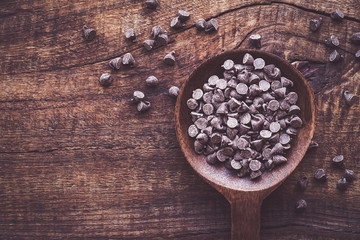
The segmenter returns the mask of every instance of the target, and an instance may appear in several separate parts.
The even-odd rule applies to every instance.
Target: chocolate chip
[[[256,171],[260,170],[261,166],[261,162],[257,160],[251,160],[249,164],[249,167],[251,171]]]
[[[261,80],[259,83],[259,85],[260,89],[264,92],[268,91],[270,88],[270,84],[269,82],[265,80]]]
[[[262,172],[260,171],[255,171],[254,173],[254,171],[250,173],[250,179],[253,180],[259,178],[262,174]]]
[[[256,48],[261,48],[261,35],[257,34],[254,34],[250,36],[250,41],[252,45]]]
[[[205,145],[208,141],[209,138],[208,137],[205,133],[199,133],[196,137],[196,141],[197,139],[200,143]]]
[[[272,133],[276,133],[280,131],[281,127],[279,123],[277,122],[272,122],[269,127],[269,129]]]
[[[189,126],[188,131],[189,136],[193,138],[197,136],[199,132],[198,128],[193,124]]]
[[[154,76],[149,76],[145,81],[147,86],[152,87],[153,87],[157,86],[159,82],[158,79]]]
[[[254,59],[253,56],[248,53],[246,53],[243,58],[243,64],[250,65],[252,65],[254,63]]]
[[[303,199],[301,199],[297,201],[295,205],[295,209],[297,212],[301,212],[305,211],[305,210],[307,207],[307,202]]]
[[[178,87],[174,86],[171,86],[169,89],[169,95],[176,98],[178,96],[179,92],[180,91]]]
[[[308,182],[308,178],[306,176],[302,177],[302,178],[298,180],[297,185],[301,191],[305,191],[306,187],[307,189]]]
[[[163,60],[165,64],[166,64],[170,66],[176,65],[175,64],[175,53],[176,52],[172,51],[166,55],[165,56]]]
[[[90,28],[85,25],[84,25],[82,29],[83,30],[84,38],[88,41],[92,41],[96,36],[96,31],[94,29]]]
[[[335,21],[341,21],[344,17],[344,15],[340,9],[336,9],[335,11],[330,14],[330,17]]]
[[[318,143],[312,140],[311,141],[309,145],[308,150],[311,149],[316,148],[320,145]]]
[[[322,23],[322,19],[323,21],[322,17],[317,18],[319,19],[311,19],[310,22],[309,26],[311,31],[314,32],[316,32],[320,27]]]
[[[106,73],[105,73],[101,75],[99,79],[99,81],[100,85],[105,86],[109,86],[113,81],[113,79],[110,74]]]
[[[355,180],[355,175],[354,171],[346,169],[343,177],[349,182],[353,182],[351,181]]]
[[[151,103],[148,101],[140,101],[139,103],[138,101],[137,107],[137,111],[140,112],[144,112],[148,110],[151,106]]]
[[[182,10],[179,10],[178,13],[179,20],[182,22],[186,22],[190,17],[190,13],[186,11]]]
[[[348,187],[348,183],[345,177],[342,177],[342,178],[338,180],[336,187],[337,185],[337,188],[341,191],[345,191]]]
[[[117,70],[119,70],[121,68],[122,64],[122,58],[120,57],[119,57],[112,59],[109,63],[109,65],[112,69]]]
[[[332,160],[333,165],[338,167],[343,168],[345,167],[344,162],[344,156],[342,155],[337,155],[339,156],[335,156]]]
[[[327,179],[326,174],[324,170],[325,169],[319,169],[315,172],[314,177],[315,179],[319,181],[325,181]]]
[[[358,103],[359,98],[355,95],[348,92],[350,91],[344,91],[343,95],[344,95],[345,100],[347,104],[348,105],[350,106],[356,103],[357,101]]]
[[[285,156],[279,155],[274,155],[272,158],[272,160],[275,165],[279,165],[287,162],[287,158],[283,157]]]
[[[329,57],[329,61],[331,62],[335,62],[334,63],[339,61],[343,58],[342,57],[338,52],[339,51],[335,50],[332,52],[331,53]]]
[[[234,63],[231,59],[227,59],[229,60],[226,60],[222,66],[225,70],[229,70],[233,69],[234,65]]]
[[[153,39],[156,39],[159,35],[163,33],[163,29],[158,25],[157,25],[153,27],[151,31],[151,35]]]
[[[147,8],[150,9],[156,9],[159,5],[159,4],[158,0],[146,0],[146,1],[145,3]]]
[[[360,32],[355,32],[357,33],[353,33],[350,38],[351,42],[355,44],[360,45]]]
[[[206,21],[205,28],[205,32],[217,31],[218,29],[218,23],[216,19],[213,18],[211,19],[207,22]]]
[[[276,100],[271,100],[268,104],[268,109],[269,109],[274,112],[278,110],[280,106],[279,102]]]
[[[214,112],[214,108],[212,104],[208,103],[206,104],[204,104],[203,109],[204,114],[209,115],[210,115]]]
[[[127,53],[123,56],[122,63],[124,65],[129,66],[133,66],[135,65],[135,61],[132,55],[130,54],[132,53]]]
[[[209,154],[206,158],[207,163],[211,165],[217,164],[219,162],[217,158],[217,154],[215,153],[211,153],[213,154]]]
[[[205,28],[206,21],[203,19],[198,19],[197,21],[196,19],[195,25],[198,30],[204,30]]]
[[[184,25],[180,20],[178,15],[177,17],[173,18],[170,24],[170,27],[173,28],[182,28]]]
[[[339,42],[338,38],[336,36],[332,35],[331,34],[330,38],[329,38],[325,40],[325,44],[331,47],[338,47],[340,43]]]
[[[167,44],[168,42],[168,34],[166,33],[161,33],[163,34],[159,34],[156,39],[156,41],[160,44],[158,45],[163,46]]]
[[[265,65],[265,63],[264,59],[260,58],[256,58],[254,61],[253,65],[254,65],[255,70],[263,69]]]
[[[187,105],[189,109],[194,110],[198,107],[198,104],[196,100],[192,98],[191,98],[187,100]],[[206,105],[205,103],[204,107]]]
[[[148,51],[150,51],[155,45],[155,41],[153,40],[145,40],[143,43],[144,48]]]
[[[136,34],[135,30],[131,28],[132,29],[128,29],[125,34],[125,37],[126,39],[131,41],[134,42],[136,41]]]

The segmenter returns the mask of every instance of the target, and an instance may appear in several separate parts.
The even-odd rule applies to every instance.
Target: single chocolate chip
[[[331,62],[335,62],[333,63],[340,61],[343,57],[339,54],[337,50],[335,50],[332,52],[331,53],[329,57],[329,61]]]
[[[243,58],[243,64],[250,65],[252,65],[254,63],[254,59],[253,56],[248,53],[246,53]]]
[[[280,106],[279,102],[276,100],[271,100],[268,104],[268,109],[269,109],[274,112],[278,110]]]
[[[306,176],[302,177],[302,178],[298,180],[297,185],[301,191],[305,191],[306,187],[307,189],[308,182],[308,178]]]
[[[360,60],[360,50],[358,50],[355,54],[355,58],[358,60]]]
[[[173,28],[182,28],[184,25],[180,20],[178,15],[177,17],[173,18],[170,24],[170,27]]]
[[[197,136],[199,132],[198,128],[193,124],[189,126],[188,131],[188,135],[193,138]]]
[[[237,119],[229,117],[227,121],[227,126],[230,128],[236,128],[238,125],[238,123]]]
[[[157,25],[153,27],[151,31],[151,35],[153,39],[156,39],[159,35],[163,33],[163,29],[158,25]]]
[[[318,143],[312,140],[311,141],[309,145],[308,150],[311,149],[316,148],[320,145]]]
[[[283,98],[285,97],[287,89],[284,87],[280,87],[282,88],[275,89],[274,92],[278,97]]]
[[[357,101],[358,103],[359,98],[355,95],[348,92],[350,91],[344,91],[344,93],[343,93],[346,103],[350,106],[356,103]]]
[[[139,112],[143,112],[147,111],[151,106],[151,103],[148,101],[140,101],[137,105],[137,111]]]
[[[330,17],[335,21],[341,21],[344,17],[344,15],[340,9],[336,9],[335,11],[330,14]]]
[[[178,12],[178,16],[180,21],[183,22],[187,21],[190,17],[190,13],[186,11],[182,10],[179,10]]]
[[[217,31],[218,29],[218,23],[216,19],[213,18],[211,19],[207,22],[206,21],[205,28],[205,32]]]
[[[316,32],[320,27],[322,23],[322,19],[323,20],[321,16],[320,18],[316,19],[311,19],[310,22],[309,26],[311,31],[314,32]]]
[[[272,135],[271,131],[267,130],[261,130],[260,132],[260,136],[264,139],[269,139]]]
[[[192,98],[189,98],[187,101],[187,105],[190,110],[195,110],[198,106],[198,104],[196,100]],[[205,103],[204,107],[206,105]]]
[[[264,92],[268,91],[270,88],[270,84],[269,82],[265,80],[261,80],[259,83],[259,85],[260,89]]]
[[[230,59],[229,59],[225,61],[222,66],[225,70],[229,70],[233,69],[234,65],[234,62]]]
[[[314,177],[315,179],[321,181],[325,181],[327,179],[326,174],[324,170],[325,169],[319,169],[315,172]]]
[[[282,134],[281,134],[279,138],[279,142],[283,145],[285,145],[289,143],[290,143],[291,139],[291,138],[288,134],[284,133]]]
[[[236,92],[240,94],[241,95],[246,95],[248,92],[248,87],[247,85],[243,83],[239,83],[236,87]]]
[[[216,113],[219,114],[227,114],[228,112],[227,106],[226,102],[222,102],[224,103],[221,103],[219,107],[217,109]]]
[[[357,33],[352,34],[350,38],[351,42],[355,44],[360,45],[360,32],[355,32]]]
[[[202,154],[203,148],[204,150],[204,145],[202,144],[197,140],[195,140],[194,143],[194,149],[197,154]]]
[[[274,155],[272,158],[272,160],[275,165],[279,165],[287,162],[287,158],[283,157],[285,156],[279,155]]]
[[[123,56],[122,63],[124,65],[129,66],[133,66],[135,65],[135,61],[131,53],[127,53]]]
[[[293,87],[293,82],[287,78],[285,77],[281,77],[280,79],[282,87]]]
[[[351,181],[355,180],[355,175],[354,171],[346,169],[343,177],[349,182],[353,182]]]
[[[84,25],[82,29],[83,30],[84,38],[88,41],[92,41],[96,36],[96,31],[94,29],[90,28],[85,25]]]
[[[156,41],[160,44],[158,45],[163,46],[167,44],[168,42],[168,34],[166,33],[161,33],[163,34],[159,34],[156,39]]]
[[[276,133],[280,131],[281,127],[279,123],[277,122],[272,122],[269,127],[269,129],[272,133]]]
[[[201,144],[205,144],[207,143],[209,138],[208,137],[205,133],[200,133],[196,136],[196,140],[198,140]]]
[[[145,3],[147,8],[150,9],[156,9],[159,5],[159,4],[158,0],[146,0],[146,1]]]
[[[121,68],[122,64],[122,58],[120,57],[119,57],[112,59],[109,63],[109,65],[112,69],[117,70],[119,70]]]
[[[128,29],[125,34],[125,37],[126,39],[131,41],[134,42],[136,41],[136,34],[135,30],[131,28],[132,29]]]
[[[264,68],[265,64],[265,63],[264,59],[260,58],[256,58],[254,61],[253,65],[254,65],[255,70],[262,69]]]
[[[176,98],[178,96],[179,92],[180,91],[178,87],[174,86],[171,86],[169,89],[169,95]]]
[[[295,205],[295,209],[297,212],[301,212],[305,211],[305,210],[307,207],[307,202],[303,199],[301,199],[297,201]]]
[[[342,191],[346,190],[348,187],[348,183],[345,177],[342,177],[342,178],[338,180],[337,185],[336,185],[339,190]]]
[[[256,48],[261,48],[261,35],[257,34],[254,34],[250,36],[250,41],[252,45]]]
[[[256,172],[251,172],[250,175],[250,179],[253,180],[259,178],[262,174],[262,172],[260,171],[254,171]]]
[[[203,109],[204,114],[209,115],[210,115],[214,112],[214,108],[212,104],[208,103],[206,104],[204,104]]]
[[[236,170],[238,170],[242,168],[242,166],[240,162],[235,160],[236,159],[231,159],[233,160],[230,160],[231,167]]]
[[[148,51],[150,51],[155,45],[155,41],[153,40],[145,40],[143,43],[144,48]]]
[[[223,79],[219,79],[216,84],[216,87],[222,90],[224,90],[227,86],[227,81]]]
[[[338,47],[340,43],[339,44],[339,40],[336,36],[332,35],[331,34],[330,38],[329,38],[325,40],[325,44],[331,47]]]
[[[219,77],[215,75],[213,75],[208,78],[208,82],[209,86],[214,87],[216,86],[217,82],[219,79]]]
[[[175,64],[175,53],[176,52],[172,51],[166,55],[165,56],[163,60],[165,64],[166,64],[170,66],[176,65]]]
[[[299,106],[295,105],[291,105],[288,111],[290,115],[297,114],[299,114],[301,110]]]
[[[261,166],[261,162],[257,160],[251,160],[249,164],[249,167],[251,171],[256,171],[260,170]]]
[[[154,76],[149,76],[145,81],[147,86],[152,87],[153,87],[157,86],[159,82],[158,79]]]
[[[293,117],[290,121],[290,126],[295,128],[299,128],[301,127],[303,123],[300,117],[297,116]]]
[[[248,80],[250,84],[258,84],[260,80],[259,76],[250,72],[249,75],[249,76]]]
[[[145,94],[143,92],[139,91],[135,91],[134,90],[133,95],[132,101],[137,103],[138,102],[142,101],[145,97]]]
[[[206,158],[207,163],[211,165],[213,165],[219,162],[217,158],[217,157],[216,153],[211,153],[213,154],[209,154]]]
[[[113,79],[110,74],[106,73],[105,73],[101,75],[99,79],[99,81],[100,85],[105,86],[109,86],[113,81]]]
[[[208,123],[207,119],[203,118],[198,118],[200,119],[197,119],[194,123],[197,128],[201,130],[206,128],[208,124]]]
[[[274,64],[270,64],[265,66],[264,67],[264,71],[267,75],[268,76],[272,79],[279,79],[281,76],[281,72],[279,68],[275,67],[275,65]]]
[[[337,167],[343,168],[345,167],[344,162],[344,156],[342,155],[337,155],[339,156],[335,156],[332,160],[333,165]]]
[[[198,30],[204,30],[205,28],[206,21],[203,19],[198,19],[197,21],[196,19],[195,25]]]

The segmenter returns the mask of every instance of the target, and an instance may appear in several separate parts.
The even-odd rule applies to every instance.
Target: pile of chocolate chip
[[[205,155],[208,164],[224,163],[225,167],[236,172],[239,177],[250,175],[250,179],[258,179],[264,171],[271,170],[276,166],[287,162],[286,153],[291,147],[290,143],[297,134],[297,129],[302,126],[302,120],[298,115],[301,109],[296,105],[298,98],[297,92],[291,91],[293,82],[281,74],[281,70],[273,64],[266,64],[263,58],[255,58],[247,52],[243,58],[242,64],[236,63],[230,59],[225,61],[222,66],[224,70],[223,76],[211,75],[201,89],[195,89],[192,94],[192,98],[187,99],[187,103],[193,123],[188,129],[189,136],[195,139],[194,148],[196,153]]]

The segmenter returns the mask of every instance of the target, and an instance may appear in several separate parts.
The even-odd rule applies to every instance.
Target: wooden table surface
[[[2,0],[0,7],[0,239],[230,239],[230,210],[227,201],[196,174],[186,161],[177,142],[174,127],[174,100],[166,93],[171,85],[180,86],[194,69],[203,61],[223,51],[239,48],[249,48],[249,36],[254,33],[262,34],[262,50],[274,53],[296,65],[308,80],[315,94],[317,112],[315,138],[320,148],[309,151],[294,173],[262,203],[261,239],[360,239],[360,104],[347,107],[341,94],[346,89],[360,96],[360,61],[355,60],[354,54],[360,47],[350,43],[350,34],[360,31],[360,0],[335,1],[255,0],[235,1],[229,0],[163,1],[156,11],[146,9],[144,0],[106,1],[14,1]],[[331,166],[332,156],[344,154],[347,168],[355,170],[358,177],[345,193],[336,190],[336,182],[342,175],[342,171]],[[169,32],[169,44],[149,52],[143,49],[142,42],[150,37],[150,29],[158,24]],[[138,65],[133,69],[115,72],[108,68],[109,59],[131,52]],[[139,114],[129,100],[134,90],[143,90],[153,105],[147,113]],[[346,58],[338,64],[328,64],[328,57],[331,49],[323,43],[332,33],[340,39],[339,51]],[[212,34],[199,33],[194,26],[195,19],[215,17],[219,23],[219,30]],[[170,30],[169,23],[180,9],[191,12],[190,19],[182,30]],[[96,40],[89,42],[84,41],[81,30],[83,23],[98,30]],[[98,84],[99,76],[108,71],[114,78],[113,84],[106,89]],[[312,33],[308,27],[310,19],[321,16],[324,22],[318,33]],[[313,175],[317,168],[324,168],[328,174],[327,183],[314,182]],[[174,67],[165,66],[161,59],[172,50],[176,52],[177,61]],[[296,189],[296,181],[304,175],[310,178],[309,187],[303,193]],[[302,197],[309,203],[305,213],[295,214],[294,203]],[[346,18],[340,23],[330,20],[329,13],[340,7]],[[138,33],[138,41],[134,43],[125,41],[124,32],[133,27]],[[159,77],[160,85],[153,89],[146,87],[145,80],[150,74]]]

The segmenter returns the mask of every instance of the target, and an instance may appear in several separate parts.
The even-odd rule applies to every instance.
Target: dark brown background
[[[248,36],[254,32],[263,35],[263,50],[274,53],[292,62],[302,71],[314,90],[317,109],[315,139],[320,144],[319,148],[308,153],[293,174],[272,194],[263,202],[261,224],[261,239],[360,239],[360,165],[359,161],[360,105],[346,106],[342,97],[343,89],[360,95],[360,62],[356,62],[354,54],[360,47],[351,44],[349,38],[352,33],[360,31],[359,0],[335,1],[262,1],[258,0],[236,1],[227,0],[217,1],[161,1],[161,7],[154,11],[147,10],[142,0],[120,1],[87,1],[77,3],[52,1],[0,1],[0,239],[7,239],[204,239],[230,239],[230,209],[225,199],[194,173],[181,152],[175,136],[173,115],[175,102],[166,93],[171,84],[179,86],[201,62],[225,50],[249,47]],[[116,81],[108,88],[102,88],[98,83],[99,75],[110,71],[107,61],[130,51],[138,62],[134,70],[111,72]],[[353,169],[359,176],[346,192],[339,192],[335,187],[343,172],[330,166],[331,158],[343,153],[348,168]],[[170,44],[150,52],[144,51],[140,43],[149,38],[151,28],[157,23],[170,32]],[[323,43],[332,33],[340,39],[340,51],[345,57],[344,61],[335,65],[328,63],[329,48]],[[139,115],[129,101],[134,90],[144,90],[153,107],[146,113]],[[219,23],[219,31],[210,35],[197,32],[194,26],[195,19],[215,17]],[[180,8],[193,14],[183,30],[171,30],[168,25]],[[81,30],[83,23],[97,29],[97,38],[89,43],[84,41]],[[325,20],[319,32],[314,34],[308,29],[309,19],[322,16]],[[173,50],[177,53],[177,65],[169,68],[161,62],[164,55]],[[315,183],[312,176],[317,168],[325,168],[329,177],[326,183]],[[139,33],[138,42],[134,44],[124,41],[124,31],[132,27]],[[303,194],[295,188],[296,181],[304,175],[310,178],[309,188]],[[303,214],[296,214],[293,209],[298,198],[307,199],[308,209]],[[331,21],[328,14],[338,7],[345,13],[345,19],[339,23]],[[162,83],[155,89],[146,88],[144,80],[150,75],[156,75]]]

